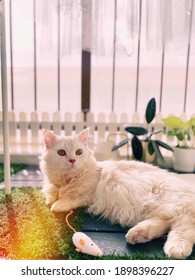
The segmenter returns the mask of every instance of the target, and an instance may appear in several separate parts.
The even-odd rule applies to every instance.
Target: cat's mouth
[[[76,169],[75,163],[74,163],[70,165],[69,168],[72,169]]]
[[[73,171],[77,170],[78,167],[76,163],[75,162],[73,163],[65,163],[64,167],[66,170]]]

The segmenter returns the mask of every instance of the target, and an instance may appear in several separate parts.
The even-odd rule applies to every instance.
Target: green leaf
[[[151,123],[155,116],[156,112],[156,103],[155,98],[152,98],[149,102],[146,109],[145,116],[146,120],[148,124]]]
[[[191,118],[190,120],[190,124],[191,126],[195,126],[195,118]]]
[[[178,129],[182,127],[183,123],[183,121],[179,118],[175,116],[170,116],[164,119],[163,118],[163,122],[165,123],[165,125],[173,129]]]
[[[114,151],[121,147],[125,145],[129,142],[129,138],[127,138],[121,141],[121,142],[114,146],[113,145],[112,151]]]
[[[189,133],[187,132],[186,134],[188,142],[189,141],[191,140],[191,137]]]
[[[141,141],[140,141],[135,135],[132,139],[131,143],[134,157],[138,160],[141,160],[143,155],[143,150]]]
[[[153,147],[152,141],[149,141],[148,144],[148,151],[150,155],[153,155],[155,151]]]
[[[160,160],[164,162],[164,159],[158,145],[157,145],[156,141],[152,141],[153,147],[157,156]]]
[[[193,135],[195,136],[195,125],[192,125],[191,129],[192,128]]]
[[[156,143],[160,146],[170,151],[174,152],[173,148],[171,147],[167,144],[159,140],[155,140]]]
[[[177,132],[181,130],[179,129],[172,129],[168,131],[167,134],[169,136],[176,136],[176,134],[179,133]]]
[[[176,136],[178,140],[179,141],[183,141],[185,138],[183,133],[181,132],[180,132],[176,134]]]
[[[183,123],[183,128],[187,131],[188,131],[191,125],[191,120],[186,121],[188,122]]]
[[[134,135],[140,136],[138,135],[144,135],[148,133],[148,132],[145,128],[141,127],[133,126],[131,127],[126,127],[125,130],[130,133]]]

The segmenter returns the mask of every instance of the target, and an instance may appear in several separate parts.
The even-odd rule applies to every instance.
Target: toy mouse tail
[[[73,210],[69,210],[71,211],[67,214],[66,218],[66,222],[69,228],[75,233],[76,233],[76,231],[70,224],[68,220],[69,216],[73,214]]]

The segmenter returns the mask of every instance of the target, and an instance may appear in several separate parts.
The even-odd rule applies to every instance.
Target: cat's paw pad
[[[184,259],[190,255],[191,255],[192,251],[192,244],[190,242],[184,241],[184,242],[180,240],[180,242],[173,242],[173,243],[169,241],[165,243],[164,250],[165,253],[168,257],[178,259]]]
[[[137,230],[139,231],[132,229],[130,229],[126,235],[127,236],[125,236],[128,243],[133,244],[140,243],[144,243],[148,241],[149,241],[148,233],[144,230]]]

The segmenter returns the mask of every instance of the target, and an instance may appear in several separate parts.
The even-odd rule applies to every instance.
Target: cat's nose
[[[74,164],[76,160],[74,159],[69,159],[69,162],[73,164]]]

